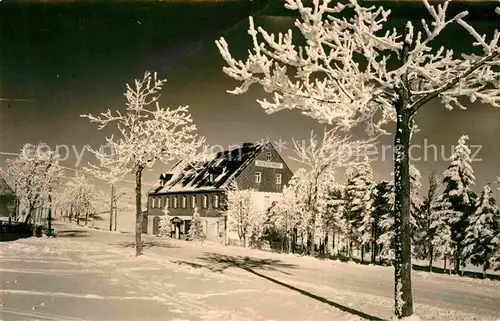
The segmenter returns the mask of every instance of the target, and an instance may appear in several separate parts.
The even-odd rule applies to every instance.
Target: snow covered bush
[[[187,237],[188,236],[189,241],[199,241],[202,243],[204,239],[203,224],[202,220],[201,220],[199,212],[198,207],[195,206],[193,213],[191,222]]]

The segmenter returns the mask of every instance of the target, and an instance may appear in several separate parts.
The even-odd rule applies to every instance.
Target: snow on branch
[[[461,97],[467,97],[471,102],[476,101],[500,107],[500,64],[499,31],[495,30],[491,39],[479,33],[464,20],[468,12],[463,12],[451,17],[447,16],[448,2],[434,6],[423,0],[431,19],[421,21],[417,29],[409,20],[403,33],[389,29],[386,24],[391,11],[376,6],[364,7],[352,0],[345,4],[335,3],[331,0],[313,1],[312,7],[305,6],[302,0],[286,0],[286,9],[297,11],[300,16],[294,23],[303,40],[303,45],[294,43],[291,29],[285,33],[271,34],[262,28],[256,27],[251,17],[248,32],[252,40],[252,47],[244,61],[233,57],[225,38],[215,41],[226,65],[222,70],[241,84],[229,93],[241,94],[247,91],[251,85],[258,84],[272,95],[272,100],[263,99],[257,101],[268,114],[287,109],[299,109],[305,114],[323,123],[339,125],[346,130],[361,123],[368,123],[367,128],[368,133],[387,133],[382,126],[395,120],[395,106],[407,92],[408,100],[405,106],[412,114],[431,99],[438,98],[449,109],[455,107],[466,108],[457,101]],[[459,24],[470,34],[474,45],[482,48],[483,54],[470,54],[457,57],[451,49],[444,47],[433,49],[431,44],[450,24]],[[353,12],[355,17],[345,18]],[[389,63],[399,60],[399,64]]]
[[[153,166],[157,159],[165,163],[181,159],[194,159],[198,157],[200,148],[202,148],[205,141],[204,137],[199,137],[196,132],[197,128],[192,119],[187,106],[182,106],[175,109],[160,107],[158,100],[160,96],[159,92],[167,80],[158,79],[156,73],[146,72],[143,78],[135,81],[133,86],[127,85],[125,95],[127,102],[126,113],[122,114],[117,110],[114,114],[109,110],[96,117],[89,114],[81,116],[99,125],[99,130],[114,123],[118,131],[118,138],[113,136],[106,138],[107,145],[112,151],[108,154],[101,150],[88,149],[96,156],[103,168],[113,169],[110,175],[120,177],[123,169],[133,170]]]

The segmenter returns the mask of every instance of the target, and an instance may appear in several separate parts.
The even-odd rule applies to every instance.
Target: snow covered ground
[[[242,320],[309,320],[313,321],[336,320],[390,319],[392,312],[392,268],[368,266],[284,255],[207,243],[202,245],[176,240],[163,240],[149,236],[145,237],[145,256],[133,258],[133,235],[100,231],[56,223],[57,238],[30,238],[2,244],[1,259],[1,316],[4,321],[17,320],[159,320]],[[497,320],[500,315],[500,282],[421,272],[413,272],[413,282],[416,310],[423,320]]]

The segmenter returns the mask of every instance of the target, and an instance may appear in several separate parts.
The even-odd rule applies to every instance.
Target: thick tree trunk
[[[110,206],[110,212],[109,227],[109,231],[112,231],[113,227],[113,213],[115,193],[115,187],[112,183],[111,188]]]
[[[409,154],[411,127],[410,116],[407,109],[407,96],[403,90],[398,103],[397,112],[397,123],[395,139],[394,165],[395,181],[395,216],[394,220],[395,238],[395,313],[397,318],[403,318],[413,315],[412,285],[411,287],[411,238],[410,215],[410,187]]]
[[[143,167],[138,167],[135,172],[136,186],[136,220],[135,235],[135,239],[136,257],[142,255],[143,251],[142,242],[142,206],[141,202],[142,190],[142,173]]]
[[[365,249],[365,244],[362,244],[361,247],[361,262],[363,265],[364,261]]]
[[[455,274],[459,275],[460,273],[460,263],[461,259],[460,256],[461,250],[459,245],[456,245],[456,251],[454,257],[454,270]]]

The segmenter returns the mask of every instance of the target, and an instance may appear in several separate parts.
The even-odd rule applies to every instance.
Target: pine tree
[[[432,240],[435,236],[435,231],[431,228],[432,222],[432,211],[434,210],[438,197],[439,179],[435,171],[430,173],[428,181],[429,185],[427,194],[422,202],[417,220],[417,227],[415,239],[416,239],[416,245],[418,249],[419,256],[425,259],[429,259],[429,271],[432,272],[433,259],[435,255]]]
[[[171,226],[172,224],[169,215],[169,211],[167,206],[163,210],[164,215],[160,217],[159,224],[159,236],[163,237],[167,237],[170,236],[171,230]]]
[[[442,225],[448,225],[451,233],[452,249],[452,253],[455,273],[459,274],[460,266],[462,260],[463,242],[468,221],[468,217],[474,210],[476,196],[470,189],[474,182],[475,178],[471,164],[471,152],[466,143],[469,137],[465,135],[460,138],[452,156],[451,164],[443,174],[443,182],[445,189],[440,199],[439,206],[440,210],[437,214]],[[441,226],[441,233],[447,234],[447,227]]]
[[[190,227],[188,233],[188,239],[191,241],[199,241],[202,243],[204,239],[203,225],[200,217],[198,207],[196,206],[195,205],[194,209]]]
[[[468,225],[465,231],[465,235],[463,245],[463,256],[464,260],[469,260],[474,266],[483,266],[483,276],[485,276],[487,270],[491,268],[491,264],[490,260],[497,249],[496,236],[499,230],[500,220],[500,214],[493,193],[489,184],[483,187],[483,189],[477,203],[477,209],[472,215],[468,217]]]
[[[373,190],[372,195],[373,201],[371,210],[372,214],[371,243],[372,243],[371,248],[371,262],[375,264],[376,259],[379,254],[379,239],[382,234],[383,230],[381,225],[381,221],[384,216],[393,211],[393,209],[390,203],[390,195],[389,195],[392,191],[390,184],[387,180],[378,182]]]
[[[348,253],[349,259],[352,259],[353,252],[353,247],[365,244],[362,237],[365,225],[364,224],[365,218],[369,214],[370,204],[369,206],[371,191],[374,184],[373,172],[369,164],[360,164],[356,172],[352,169],[348,169],[347,176],[347,181],[345,193],[346,199],[345,216],[348,226],[347,232],[348,240]],[[362,256],[364,254],[362,250]]]
[[[388,206],[391,210],[381,214],[380,223],[382,233],[379,238],[379,241],[382,245],[382,254],[390,259],[394,259],[395,239],[394,216],[395,194],[394,182],[390,182],[387,186],[388,188],[386,197],[388,201]],[[418,169],[412,164],[410,164],[410,221],[412,245],[414,242],[415,232],[417,228],[417,218],[421,201],[419,195],[419,191],[421,187],[421,175]]]

